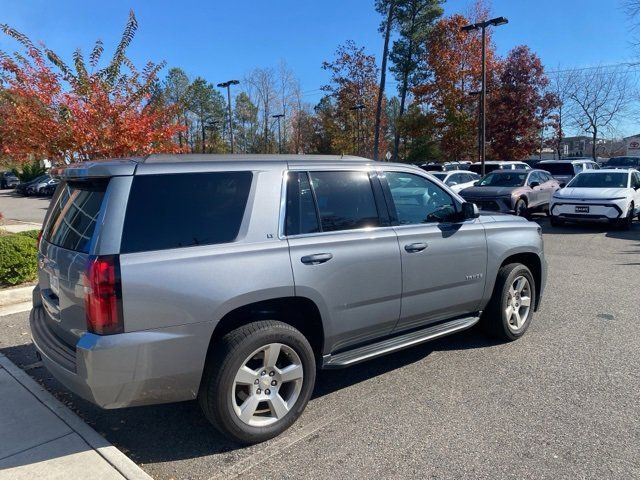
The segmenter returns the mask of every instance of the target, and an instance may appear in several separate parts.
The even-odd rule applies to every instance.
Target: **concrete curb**
[[[17,233],[25,231],[35,230],[39,230],[42,228],[42,224],[37,223],[25,222],[13,224],[7,224],[0,226],[0,228],[10,233]]]
[[[3,307],[20,303],[28,302],[32,301],[32,293],[35,286],[35,283],[30,285],[19,287],[13,287],[2,289],[0,289],[0,307]]]
[[[124,477],[129,480],[154,480],[129,458],[90,427],[74,413],[61,403],[27,374],[14,364],[4,355],[0,353],[0,365],[23,386],[29,391],[43,404],[74,431],[115,469]]]

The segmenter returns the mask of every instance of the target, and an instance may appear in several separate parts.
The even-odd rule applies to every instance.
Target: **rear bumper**
[[[85,399],[103,408],[115,408],[173,402],[194,399],[197,395],[213,326],[209,322],[161,329],[102,336],[89,333],[82,335],[74,348],[65,345],[43,324],[45,312],[41,306],[36,306],[31,312],[30,319],[33,342],[49,372],[68,389]]]

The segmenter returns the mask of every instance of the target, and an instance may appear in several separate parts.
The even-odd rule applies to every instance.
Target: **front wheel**
[[[621,220],[619,225],[621,229],[626,230],[630,230],[632,227],[633,222],[634,218],[634,213],[635,207],[633,203],[629,205],[627,216],[623,219]]]
[[[282,322],[269,320],[249,323],[230,332],[212,346],[213,350],[206,365],[199,396],[200,405],[206,417],[221,433],[242,444],[259,443],[279,435],[293,424],[304,410],[313,390],[316,370],[314,353],[307,339],[295,328]]]
[[[510,341],[520,338],[526,332],[533,318],[535,304],[536,286],[530,270],[524,264],[514,263],[503,266],[498,273],[492,297],[482,317],[482,323],[488,333],[501,340]]]
[[[526,202],[523,199],[519,199],[516,203],[515,207],[514,208],[514,212],[516,216],[525,217],[528,215]]]
[[[553,215],[551,215],[550,218],[550,222],[551,226],[558,227],[564,225],[564,221],[558,217]]]

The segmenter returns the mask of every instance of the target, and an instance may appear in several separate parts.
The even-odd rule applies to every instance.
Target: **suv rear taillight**
[[[119,260],[117,255],[111,256],[104,256],[90,257],[87,267],[85,290],[85,306],[88,331],[101,335],[123,333],[122,299]]]

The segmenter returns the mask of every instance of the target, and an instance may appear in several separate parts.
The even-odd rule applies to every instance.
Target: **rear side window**
[[[144,175],[134,177],[128,201],[120,252],[127,253],[233,242],[237,237],[245,210],[252,180],[252,173],[247,171],[154,175]]]
[[[380,221],[368,172],[352,172],[336,171],[334,172],[310,172],[310,177],[316,199],[323,232],[365,228],[380,226]]]
[[[94,183],[80,182],[65,182],[60,186],[60,190],[46,225],[43,230],[43,238],[50,243],[69,250],[88,254],[107,185],[107,181]]]

